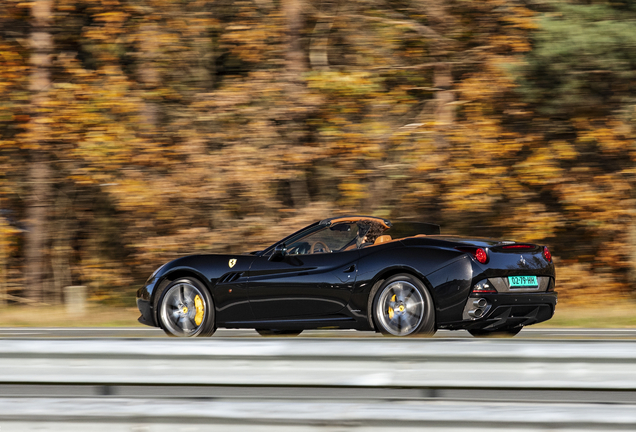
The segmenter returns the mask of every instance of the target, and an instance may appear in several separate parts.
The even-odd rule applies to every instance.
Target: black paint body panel
[[[249,272],[249,298],[256,319],[282,319],[296,317],[313,317],[330,316],[339,313],[347,307],[356,278],[355,265],[359,256],[358,249],[346,252],[289,256],[279,262],[273,262],[264,257],[255,257]]]

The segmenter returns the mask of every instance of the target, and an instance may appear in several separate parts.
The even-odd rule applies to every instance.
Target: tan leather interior
[[[377,237],[374,243],[374,245],[376,245],[392,241],[392,237],[389,235],[382,235],[378,237]]]

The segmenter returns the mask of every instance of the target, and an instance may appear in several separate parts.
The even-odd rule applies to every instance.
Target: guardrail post
[[[66,310],[67,314],[79,315],[83,315],[86,310],[86,306],[87,290],[86,286],[68,286],[64,288],[64,297],[66,306]]]

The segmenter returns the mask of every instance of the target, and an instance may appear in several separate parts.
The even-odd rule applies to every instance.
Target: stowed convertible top
[[[328,226],[336,223],[355,222],[369,222],[381,225],[385,230],[383,234],[392,236],[392,238],[401,238],[410,237],[418,235],[438,235],[441,233],[440,226],[436,224],[416,222],[399,222],[393,223],[386,219],[372,216],[356,215],[348,215],[344,216],[339,216],[326,219],[320,221],[318,225],[323,225]]]

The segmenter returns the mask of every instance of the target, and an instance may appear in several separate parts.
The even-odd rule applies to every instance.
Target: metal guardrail
[[[9,383],[164,384],[292,386],[458,388],[636,390],[636,343],[627,341],[582,341],[450,340],[413,339],[358,340],[309,340],[285,338],[286,339],[236,340],[203,339],[199,340],[4,340],[0,346],[0,383]]]
[[[490,432],[497,430],[510,432],[545,431],[584,431],[633,430],[636,426],[636,410],[627,410],[621,406],[604,405],[538,404],[444,402],[425,403],[401,402],[386,403],[279,401],[172,401],[109,399],[85,400],[81,403],[74,399],[41,399],[36,402],[22,399],[0,399],[0,422],[3,432],[21,432],[36,430],[109,432],[206,431],[306,432],[327,431],[383,431],[391,430],[410,431],[464,431]]]
[[[2,431],[27,429],[36,424],[55,430],[72,429],[74,424],[95,424],[86,430],[132,430],[164,430],[158,426],[182,421],[204,430],[211,424],[235,425],[236,430],[283,430],[306,431],[358,428],[369,431],[394,426],[416,429],[425,425],[445,431],[502,427],[510,431],[543,429],[636,430],[636,341],[565,341],[441,339],[209,339],[189,340],[162,339],[84,340],[3,340],[0,346],[0,424]]]

